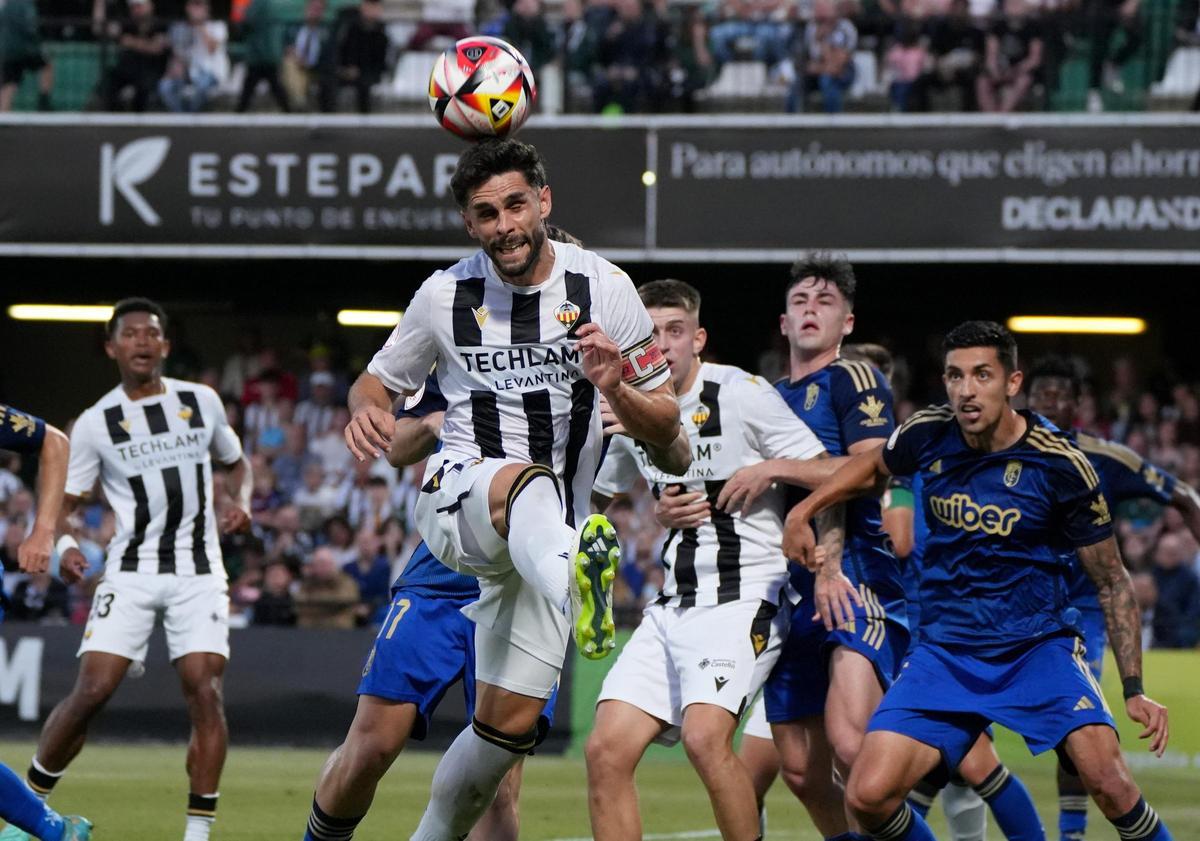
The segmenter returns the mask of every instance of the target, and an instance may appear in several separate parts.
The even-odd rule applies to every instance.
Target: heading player
[[[74,689],[47,717],[27,778],[33,791],[48,795],[85,743],[89,723],[111,697],[133,663],[143,664],[157,615],[163,615],[170,661],[179,675],[192,727],[186,763],[190,784],[184,841],[206,841],[215,818],[219,782],[228,744],[221,685],[228,654],[228,587],[217,533],[246,529],[250,521],[251,470],[219,396],[209,386],[163,377],[162,366],[170,350],[165,313],[159,305],[142,297],[119,301],[107,326],[106,354],[116,362],[122,382],[81,414],[72,431],[64,517],[70,516],[99,480],[118,523],[108,550],[104,578],[97,587],[79,651],[80,669]],[[214,482],[213,456],[229,471]],[[70,547],[63,555],[67,563],[78,563],[79,549]]]
[[[665,465],[682,472],[691,462],[666,364],[652,339],[652,324],[627,275],[592,252],[547,239],[544,219],[551,211],[551,193],[540,156],[531,145],[507,139],[481,142],[464,151],[450,184],[470,235],[483,246],[480,252],[429,278],[416,293],[399,326],[351,390],[347,441],[353,455],[369,459],[388,449],[395,424],[390,408],[396,394],[417,391],[434,364],[447,402],[441,455],[430,461],[416,510],[418,528],[435,556],[448,567],[480,578],[481,599],[465,610],[476,623],[478,693],[474,723],[455,740],[435,771],[430,803],[413,837],[417,841],[456,841],[470,830],[492,799],[504,774],[536,744],[538,718],[559,677],[571,625],[584,656],[602,656],[614,646],[611,593],[618,553],[611,523],[587,512],[602,441],[598,399],[602,395],[628,433],[645,442]]]
[[[950,403],[915,413],[882,449],[857,456],[788,515],[784,552],[809,566],[818,566],[809,519],[829,505],[869,491],[888,475],[921,473],[928,532],[921,585],[922,612],[919,643],[906,656],[903,670],[876,712],[847,786],[847,803],[871,836],[882,841],[932,841],[934,835],[903,798],[917,781],[943,762],[955,768],[989,723],[996,721],[1022,735],[1034,754],[1053,748],[1077,767],[1091,796],[1125,841],[1161,841],[1172,838],[1161,818],[1146,804],[1122,758],[1112,717],[1083,657],[1063,583],[1073,552],[1096,583],[1124,686],[1127,713],[1144,727],[1152,751],[1162,755],[1169,735],[1166,709],[1143,695],[1139,612],[1112,531],[1109,509],[1094,468],[1072,443],[1033,413],[1013,411],[1010,401],[1022,387],[1014,339],[1005,328],[990,322],[966,322],[946,335],[944,379]]]
[[[820,483],[833,469],[801,461],[826,455],[823,446],[767,383],[738,368],[699,361],[708,335],[699,323],[700,293],[680,280],[658,280],[637,290],[654,323],[654,338],[668,363],[693,453],[692,468],[681,477],[655,467],[633,439],[617,433],[612,439],[594,489],[603,506],[644,477],[656,495],[669,484],[704,494],[713,509],[703,525],[671,531],[663,551],[666,582],[607,677],[600,692],[594,728],[586,746],[592,831],[597,841],[618,841],[642,836],[634,773],[650,742],[674,744],[682,738],[687,755],[707,789],[723,839],[745,841],[761,836],[751,778],[732,750],[732,739],[742,710],[759,689],[777,659],[790,616],[787,565],[781,551],[784,492],[780,481]]]
[[[1129,448],[1075,429],[1081,386],[1077,372],[1069,361],[1060,357],[1046,357],[1035,362],[1028,377],[1029,407],[1057,426],[1085,454],[1097,473],[1105,496],[1111,507],[1135,499],[1147,499],[1178,510],[1190,532],[1200,541],[1200,501],[1195,490],[1163,469],[1145,461]],[[1072,606],[1080,611],[1080,623],[1089,666],[1096,679],[1100,679],[1107,642],[1103,614],[1096,587],[1084,569],[1076,564],[1072,570],[1069,586]],[[1061,762],[1058,771],[1060,841],[1083,841],[1087,824],[1086,791],[1079,777]]]
[[[38,418],[11,407],[0,404],[0,450],[39,455],[35,521],[29,535],[18,546],[18,567],[24,573],[42,573],[48,570],[55,545],[54,537],[62,504],[69,454],[68,439],[61,431]],[[7,766],[0,764],[0,818],[10,825],[5,831],[11,836],[34,837],[44,841],[88,841],[91,837],[92,823],[79,816],[62,816],[52,809]],[[81,555],[61,564],[61,576],[69,583],[78,579],[87,566],[78,564]],[[58,546],[64,550],[73,542],[64,537]]]

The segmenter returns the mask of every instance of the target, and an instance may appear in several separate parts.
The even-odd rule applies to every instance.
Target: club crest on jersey
[[[866,427],[871,428],[887,424],[887,417],[881,417],[886,405],[883,402],[878,400],[874,395],[868,395],[864,402],[859,404],[858,409],[866,415],[866,419],[860,421],[860,425]]]
[[[929,466],[930,473],[935,474],[940,474],[942,471],[942,459],[938,459]]]
[[[187,406],[182,406],[178,412],[178,417],[186,421],[190,420],[193,414],[193,412],[191,408]]]
[[[1164,491],[1165,481],[1163,475],[1157,469],[1150,465],[1145,465],[1142,475],[1144,480],[1150,485],[1160,492]]]
[[[556,320],[569,330],[572,328],[581,315],[581,310],[579,306],[568,300],[559,305],[554,311],[554,316]]]
[[[1098,494],[1095,501],[1092,502],[1089,507],[1097,516],[1093,521],[1093,525],[1100,526],[1105,525],[1111,522],[1111,516],[1107,501],[1102,494]]]
[[[766,635],[759,633],[752,633],[751,638],[752,644],[756,658],[763,653],[767,646],[767,640]]]
[[[1004,485],[1009,488],[1016,486],[1020,479],[1022,468],[1021,462],[1017,460],[1011,460],[1006,465],[1003,477]]]
[[[820,387],[817,383],[813,383],[808,386],[803,407],[805,411],[809,411],[816,405],[820,392]]]
[[[696,427],[702,427],[711,415],[711,410],[706,406],[702,405],[696,409],[691,416],[691,418]]]
[[[486,306],[481,306],[477,308],[472,308],[472,312],[479,328],[482,329],[490,314],[490,312]]]

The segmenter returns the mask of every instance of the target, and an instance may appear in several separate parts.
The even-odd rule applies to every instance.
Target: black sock
[[[26,781],[29,787],[40,799],[45,800],[50,794],[61,778],[63,774],[52,775],[38,767],[35,760],[27,772]]]
[[[1110,821],[1117,828],[1121,841],[1139,841],[1158,838],[1162,827],[1160,819],[1156,812],[1150,807],[1142,797],[1127,814]]]
[[[350,841],[357,826],[365,816],[350,818],[339,818],[328,815],[318,805],[314,797],[308,824],[308,836],[315,841]]]

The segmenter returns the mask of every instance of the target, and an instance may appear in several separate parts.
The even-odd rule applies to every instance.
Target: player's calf
[[[1064,746],[1067,757],[1074,767],[1088,792],[1106,818],[1115,826],[1122,841],[1169,841],[1172,836],[1162,819],[1145,801],[1121,755],[1115,732],[1110,726],[1094,725],[1080,728],[1069,735]]]

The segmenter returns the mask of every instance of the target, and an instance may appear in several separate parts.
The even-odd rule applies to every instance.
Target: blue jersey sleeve
[[[895,427],[892,393],[883,375],[867,363],[839,360],[830,366],[830,396],[839,424],[842,444],[846,449],[861,441],[873,439],[887,439]]]
[[[43,420],[0,403],[0,449],[24,453],[35,453],[40,451],[44,439],[46,425]]]
[[[1101,488],[1099,477],[1080,451],[1072,447],[1072,451],[1081,457],[1067,456],[1052,474],[1054,498],[1059,501],[1062,533],[1073,546],[1080,547],[1092,545],[1108,538],[1113,534],[1111,515],[1108,502]]]
[[[945,422],[952,421],[953,415],[948,406],[927,408],[914,414],[900,427],[893,432],[882,452],[883,461],[888,470],[895,476],[910,476],[917,473],[922,466],[923,453],[926,447],[940,430]]]
[[[397,418],[411,417],[420,418],[439,411],[445,411],[448,404],[441,390],[435,373],[430,373],[420,390],[405,399],[395,413]]]
[[[1152,499],[1164,505],[1169,504],[1178,480],[1172,475],[1158,467],[1143,460],[1137,453],[1125,446],[1080,433],[1077,437],[1077,444],[1095,468],[1099,476],[1102,488],[1109,502],[1114,505],[1131,499]]]

